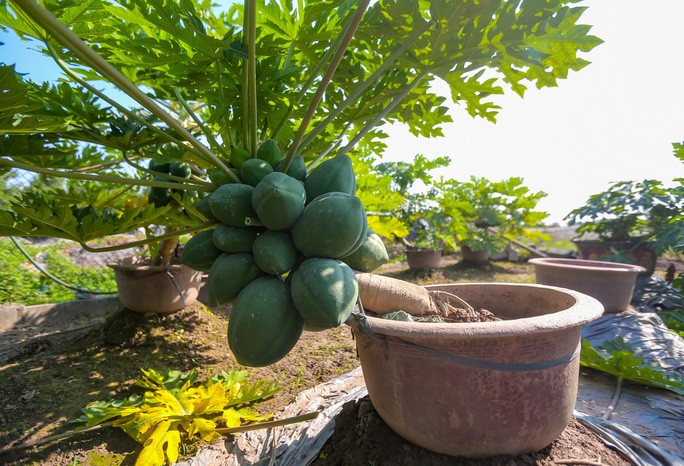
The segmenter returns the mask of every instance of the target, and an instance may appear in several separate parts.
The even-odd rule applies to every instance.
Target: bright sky
[[[409,160],[417,153],[432,156],[449,155],[454,162],[443,175],[465,181],[472,175],[498,180],[514,176],[523,177],[527,186],[548,193],[538,207],[550,213],[549,222],[560,222],[569,211],[583,204],[591,194],[605,190],[612,181],[654,179],[669,183],[676,177],[684,177],[684,165],[673,156],[671,143],[684,141],[684,42],[681,33],[681,20],[684,16],[684,0],[585,0],[582,4],[589,7],[581,23],[593,25],[592,33],[606,41],[584,57],[593,63],[578,73],[573,73],[556,88],[540,90],[530,88],[523,100],[511,92],[494,99],[502,108],[496,125],[481,119],[472,119],[464,110],[456,108],[451,112],[455,122],[446,128],[444,138],[430,140],[414,138],[401,128],[392,130],[384,160]],[[0,62],[19,63],[18,72],[29,72],[31,79],[39,80],[56,67],[49,61],[26,60],[24,45],[2,33],[0,41],[7,43],[0,47]]]
[[[577,73],[573,73],[556,88],[539,90],[530,88],[523,99],[511,92],[494,100],[501,108],[496,124],[470,117],[465,110],[456,109],[451,113],[455,121],[445,131],[445,139],[418,140],[403,130],[392,131],[384,159],[389,160],[407,160],[418,152],[428,156],[449,155],[453,162],[443,175],[465,181],[472,175],[498,180],[514,176],[524,177],[526,187],[548,193],[538,208],[551,213],[548,222],[560,222],[571,210],[584,204],[590,195],[605,190],[612,181],[658,179],[668,184],[676,177],[684,177],[684,165],[673,155],[672,142],[684,141],[684,40],[680,23],[684,15],[684,0],[586,0],[581,4],[589,6],[580,23],[593,25],[592,33],[605,41],[584,57],[593,63]]]

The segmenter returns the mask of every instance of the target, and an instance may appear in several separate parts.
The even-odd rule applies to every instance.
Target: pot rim
[[[538,316],[489,322],[453,323],[433,323],[396,321],[364,315],[357,312],[352,313],[348,322],[355,330],[368,331],[384,335],[400,337],[441,338],[448,336],[466,339],[475,338],[498,338],[537,333],[555,332],[580,326],[596,319],[604,314],[604,307],[597,299],[582,293],[569,289],[553,286],[534,284],[508,283],[453,283],[447,284],[426,286],[427,290],[448,287],[474,287],[489,286],[503,288],[508,288],[512,291],[516,288],[530,288],[545,289],[567,295],[574,299],[574,303],[565,309],[555,312]]]
[[[613,262],[581,259],[561,258],[534,258],[527,261],[535,266],[541,266],[560,269],[566,269],[571,268],[579,270],[594,271],[600,271],[620,273],[634,273],[636,274],[646,272],[646,268],[638,265]]]
[[[128,271],[155,272],[160,272],[168,270],[171,271],[181,271],[188,270],[193,271],[193,270],[181,264],[172,264],[166,268],[162,265],[153,265],[142,263],[131,263],[127,259],[123,259],[122,261],[106,264],[106,266],[111,268],[116,271],[116,270],[124,272]]]

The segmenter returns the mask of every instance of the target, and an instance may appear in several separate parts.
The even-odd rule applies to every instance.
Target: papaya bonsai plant
[[[642,181],[622,181],[613,183],[605,191],[591,195],[585,204],[571,211],[566,217],[569,225],[576,225],[579,236],[574,241],[584,259],[597,259],[633,263],[643,266],[652,274],[658,256],[669,248],[679,252],[683,251],[684,226],[679,220],[684,209],[684,186],[680,183],[670,188],[665,187],[660,180],[647,179]]]
[[[543,233],[533,229],[540,226],[548,214],[536,209],[539,201],[547,195],[543,192],[533,192],[523,184],[523,178],[513,177],[497,181],[492,181],[482,177],[471,176],[468,181],[447,180],[439,184],[439,204],[443,212],[453,218],[452,232],[461,248],[464,258],[477,257],[478,251],[485,262],[491,255],[502,251],[510,240],[528,240],[535,241],[541,239]]]
[[[388,257],[369,226],[381,220],[369,214],[358,196],[353,156],[382,152],[383,123],[405,123],[413,133],[427,137],[441,136],[441,126],[451,120],[442,96],[430,85],[438,79],[448,84],[452,99],[471,114],[494,121],[498,107],[489,97],[503,92],[502,81],[522,97],[528,85],[547,87],[589,63],[576,55],[601,43],[579,20],[584,9],[565,2],[438,0],[419,2],[400,0],[361,1],[317,0],[296,3],[246,1],[222,11],[205,2],[164,2],[144,0],[73,2],[14,0],[0,6],[1,23],[24,37],[39,41],[41,49],[62,64],[69,81],[54,85],[29,82],[6,65],[2,68],[1,169],[25,170],[49,176],[169,189],[173,206],[149,204],[111,216],[36,194],[18,199],[0,214],[0,234],[69,236],[87,246],[89,240],[145,225],[162,224],[177,230],[145,241],[195,233],[185,246],[180,262],[198,270],[208,270],[209,300],[216,304],[233,302],[228,328],[228,343],[238,362],[250,366],[268,365],[287,355],[304,330],[320,330],[345,323],[358,298],[413,313],[448,313],[455,305],[445,294],[400,282],[389,285],[379,275],[368,274]],[[156,163],[188,163],[190,177],[165,174],[158,180],[141,161],[152,159]],[[118,175],[83,173],[102,170],[85,162],[81,152],[98,150],[112,167],[121,167]],[[123,104],[97,87],[103,78],[121,90],[136,104]],[[95,125],[111,115],[126,120],[117,133],[104,133]],[[79,106],[83,98],[97,102],[103,119],[92,122]],[[595,310],[562,309],[580,323],[592,317]],[[355,331],[369,330],[359,323]],[[201,196],[183,195],[196,190]]]
[[[22,197],[0,214],[2,234],[69,237],[85,245],[92,239],[158,223],[177,230],[144,241],[149,242],[195,232],[180,261],[198,270],[209,270],[209,298],[215,303],[234,301],[228,340],[239,361],[246,365],[267,365],[286,355],[304,328],[321,329],[344,322],[357,298],[358,286],[351,264],[365,263],[366,257],[348,259],[370,242],[369,219],[357,196],[351,157],[359,151],[381,152],[382,123],[404,122],[414,134],[440,137],[442,124],[451,121],[443,100],[429,84],[439,78],[450,86],[453,100],[463,105],[470,114],[494,121],[497,107],[488,97],[503,92],[499,78],[484,75],[487,69],[497,72],[513,90],[522,96],[528,83],[547,87],[589,63],[576,55],[601,43],[577,22],[584,10],[559,3],[441,1],[427,2],[389,1],[376,2],[310,1],[303,4],[246,2],[222,12],[200,2],[94,1],[84,7],[66,2],[39,4],[31,0],[16,0],[2,6],[2,25],[34,40],[63,67],[67,81],[54,85],[26,81],[10,66],[2,66],[3,102],[1,167],[66,178],[172,190],[173,207],[154,203],[115,214],[74,206],[36,194]],[[124,92],[140,106],[132,109],[97,88],[103,78]],[[160,178],[151,173],[157,163],[188,163],[190,175],[165,174]],[[261,323],[255,326],[243,309],[250,309]],[[91,164],[97,156],[107,161],[104,168]],[[106,175],[106,167],[118,167],[118,175]],[[260,310],[278,308],[277,318]],[[247,334],[249,328],[263,329],[258,335]],[[154,160],[152,169],[140,162]],[[113,117],[123,122],[112,128]],[[333,282],[345,283],[334,291]],[[185,195],[194,191],[207,196]]]

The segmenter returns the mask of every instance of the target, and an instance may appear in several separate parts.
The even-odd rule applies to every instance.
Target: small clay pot
[[[170,265],[168,270],[161,266],[144,265],[130,261],[121,262],[107,265],[114,270],[120,301],[125,307],[135,312],[148,313],[172,313],[180,310],[196,301],[201,283],[202,273],[179,264]]]
[[[440,267],[442,258],[442,251],[427,249],[414,249],[412,250],[406,250],[407,261],[409,268],[416,270],[431,269],[435,269]]]

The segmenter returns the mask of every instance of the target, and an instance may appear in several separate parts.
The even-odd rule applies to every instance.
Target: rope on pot
[[[382,344],[386,348],[385,353],[386,355],[389,344],[397,344],[405,349],[416,350],[443,360],[455,363],[459,365],[488,370],[521,372],[542,370],[568,364],[580,356],[580,349],[579,345],[573,353],[549,360],[529,363],[519,362],[490,361],[460,356],[442,351],[412,342],[407,341],[399,337],[379,334],[371,329],[369,324],[364,320],[359,320],[359,332],[370,339]]]
[[[169,271],[170,265],[164,265],[164,270],[166,273],[170,278],[180,297],[182,306],[185,309],[186,305],[183,293],[180,287],[172,273]]]

